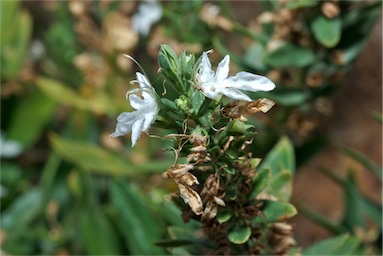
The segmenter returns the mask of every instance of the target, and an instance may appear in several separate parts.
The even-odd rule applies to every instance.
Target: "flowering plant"
[[[229,55],[225,56],[218,66],[216,73],[212,70],[210,61],[206,51],[197,62],[194,56],[183,53],[178,57],[169,46],[162,45],[158,58],[161,72],[167,84],[178,94],[178,98],[173,101],[156,93],[146,76],[137,72],[137,81],[140,88],[128,91],[130,104],[136,111],[119,114],[116,130],[112,135],[114,137],[124,135],[132,130],[132,146],[135,145],[141,132],[147,132],[151,124],[169,131],[162,139],[174,140],[175,162],[163,174],[163,178],[173,180],[178,188],[178,195],[173,198],[182,210],[184,221],[194,219],[201,223],[205,238],[213,244],[212,248],[205,248],[200,252],[219,253],[284,253],[296,243],[291,236],[291,227],[283,221],[297,212],[288,202],[291,178],[294,165],[282,163],[287,169],[282,170],[262,160],[263,168],[257,171],[260,160],[245,150],[252,145],[255,133],[255,127],[247,121],[245,115],[260,112],[266,113],[275,103],[265,98],[254,100],[244,92],[269,91],[275,88],[274,83],[265,77],[246,72],[240,72],[234,76],[229,76]],[[288,140],[284,139],[277,148],[284,147],[291,153]]]

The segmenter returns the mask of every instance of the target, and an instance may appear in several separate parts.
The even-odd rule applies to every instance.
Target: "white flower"
[[[138,12],[133,15],[132,18],[132,29],[138,33],[144,36],[145,36],[149,33],[151,26],[159,20],[161,19],[162,15],[162,8],[156,1],[152,0],[151,1],[147,1],[140,4],[138,8]]]
[[[12,158],[17,156],[21,154],[22,150],[23,152],[22,146],[18,141],[12,140],[6,140],[4,135],[2,131],[0,131],[0,156],[6,158]]]
[[[116,137],[124,135],[132,131],[132,146],[135,145],[141,133],[147,131],[155,120],[158,112],[158,107],[156,99],[156,93],[154,89],[145,76],[139,72],[136,73],[137,81],[141,88],[131,90],[127,92],[127,98],[129,95],[130,105],[136,110],[132,112],[124,112],[120,114],[117,118],[118,122],[114,133],[109,136]],[[134,93],[141,92],[141,97]]]
[[[240,72],[234,76],[228,77],[229,71],[230,56],[226,55],[223,60],[219,64],[216,73],[211,69],[211,64],[206,52],[203,52],[202,59],[199,69],[200,86],[207,98],[216,99],[220,93],[221,94],[234,99],[252,102],[251,98],[244,94],[241,90],[254,92],[259,91],[270,91],[275,88],[275,84],[266,77],[246,72]]]

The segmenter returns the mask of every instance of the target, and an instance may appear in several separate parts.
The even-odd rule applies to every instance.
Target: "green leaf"
[[[382,215],[382,207],[374,203],[368,199],[363,196],[358,189],[353,172],[349,171],[348,176],[346,180],[342,185],[343,185],[345,195],[344,196],[345,204],[344,215],[343,219],[342,224],[346,227],[351,231],[355,230],[355,228],[360,227],[366,228],[368,226],[369,220],[371,220],[381,227],[382,223],[381,221]]]
[[[228,238],[232,243],[237,244],[242,244],[246,242],[247,242],[251,235],[251,228],[249,227],[238,227],[228,233]]]
[[[197,91],[193,94],[191,102],[192,103],[193,113],[198,113],[205,99],[205,98],[202,92],[198,91]]]
[[[264,215],[264,217],[255,218],[253,219],[253,223],[265,222],[276,222],[283,221],[287,219],[292,217],[297,214],[297,211],[295,207],[291,204],[285,202],[277,201],[263,200],[264,203],[261,209]]]
[[[195,240],[193,230],[187,228],[175,226],[171,226],[167,228],[169,235],[172,239],[179,240]]]
[[[1,219],[1,225],[2,229],[11,230],[15,232],[16,227],[23,226],[26,228],[27,224],[34,218],[39,211],[42,197],[42,191],[38,189],[34,188],[35,189],[31,189],[14,200],[11,206],[5,210],[2,214]]]
[[[105,150],[94,144],[74,140],[64,139],[53,133],[50,137],[51,144],[55,152],[63,158],[78,165],[82,169],[86,170],[93,173],[107,175],[131,175],[140,173],[161,172],[167,169],[172,163],[171,161],[165,161],[141,164],[137,165],[118,155]]]
[[[126,242],[128,245],[131,254],[146,255],[155,255],[162,254],[165,252],[153,244],[160,240],[160,227],[152,215],[150,210],[144,203],[144,201],[140,193],[127,184],[120,180],[115,180],[111,186],[111,193],[113,205],[115,206],[120,225],[119,226]]]
[[[284,45],[271,52],[266,54],[264,59],[265,63],[274,68],[295,67],[299,68],[307,66],[313,63],[317,59],[314,53],[309,49],[300,47],[290,43]]]
[[[226,210],[226,212],[224,209],[222,210],[218,213],[217,220],[220,224],[224,223],[231,219],[232,215],[232,213],[231,212]]]
[[[200,254],[201,250],[201,248],[207,248],[205,247],[211,248],[215,246],[209,241],[205,239],[201,238],[195,236],[195,230],[200,228],[199,226],[192,229],[191,228],[187,228],[176,226],[172,226],[167,228],[170,238],[177,243],[183,243],[183,245],[177,245],[180,246],[184,246],[182,251],[176,250],[172,250],[176,248],[172,248],[171,252],[175,255],[193,255]]]
[[[383,169],[373,162],[363,154],[350,148],[346,148],[346,147],[342,150],[354,159],[363,165],[369,170],[375,174],[382,179],[382,175]]]
[[[254,198],[267,187],[268,184],[271,176],[271,170],[266,168],[260,169],[258,168],[259,171],[256,172],[256,175],[253,181],[253,188],[254,188],[250,195],[250,198]]]
[[[300,8],[311,7],[315,6],[319,3],[318,2],[317,0],[290,0],[286,2],[286,7],[292,9]]]
[[[373,119],[380,123],[381,124],[383,124],[383,117],[382,113],[380,113],[376,111],[375,111],[371,114],[373,118]]]
[[[359,191],[357,186],[355,182],[355,178],[353,172],[351,171],[348,172],[348,176],[346,180],[341,179],[329,170],[325,169],[320,169],[321,172],[330,178],[341,186],[342,186],[344,195],[344,213],[343,220],[341,224],[349,230],[350,232],[355,230],[355,228],[360,227],[364,228],[368,226],[369,220],[373,221],[377,224],[381,226],[382,207],[376,204],[362,195]]]
[[[290,141],[287,137],[282,137],[279,141],[271,150],[263,160],[258,168],[259,169],[271,169],[273,176],[284,170],[289,170],[293,174],[295,171],[295,163],[294,150],[292,145]]]
[[[274,196],[279,199],[287,202],[290,198],[292,193],[292,175],[291,171],[287,170],[284,170],[271,177],[271,179],[267,187],[266,188],[266,193]]]
[[[355,255],[359,246],[360,246],[360,242],[358,238],[347,234],[343,234],[338,236],[322,241],[311,246],[303,251],[301,255]]]
[[[1,215],[1,228],[5,235],[5,240],[2,245],[2,249],[8,253],[14,254],[20,253],[20,250],[28,250],[29,246],[18,248],[21,242],[25,240],[25,234],[26,230],[31,230],[31,224],[36,217],[41,214],[42,192],[39,188],[32,188],[14,200],[14,201]]]
[[[22,144],[24,148],[28,148],[37,141],[43,132],[44,127],[52,118],[56,105],[52,100],[44,95],[40,91],[35,91],[18,105],[13,114],[11,120],[8,130],[7,137],[10,139],[15,140]]]
[[[311,26],[315,39],[320,43],[328,48],[331,48],[335,46],[339,43],[341,36],[341,20],[340,18],[328,19],[323,16],[319,16],[312,22]]]
[[[1,45],[1,75],[6,79],[14,79],[19,73],[27,56],[27,52],[32,30],[32,25],[33,23],[31,17],[27,11],[17,9],[19,4],[7,3],[8,2],[17,2],[15,1],[1,1],[1,30],[3,39],[1,39],[1,43],[5,42],[6,43]],[[8,29],[10,25],[13,29]],[[7,10],[11,13],[6,14]]]
[[[22,180],[23,172],[22,168],[18,165],[16,163],[8,162],[7,162],[3,160],[1,162],[1,184],[6,186],[8,187],[15,186],[18,181]]]
[[[36,79],[36,84],[42,92],[55,101],[62,104],[76,108],[84,110],[89,110],[97,114],[102,114],[106,113],[112,115],[116,114],[116,107],[114,107],[114,103],[102,92],[96,93],[89,98],[84,98],[75,91],[68,86],[58,81],[46,78],[40,77]]]
[[[334,223],[326,217],[319,214],[304,207],[300,207],[298,208],[300,212],[301,213],[302,213],[308,218],[312,221],[316,223],[330,231],[335,234],[339,234],[343,233],[347,231],[345,228],[338,224]]]
[[[19,10],[20,2],[18,1],[1,1],[0,4],[0,23],[1,33],[0,44],[3,46],[7,44],[11,41],[12,37],[11,36],[18,32],[14,30],[16,29],[8,29],[8,26],[14,22],[15,22],[16,17]]]
[[[120,246],[118,242],[118,238],[109,221],[103,213],[101,208],[92,206],[91,208],[87,207],[82,209],[80,219],[80,231],[82,236],[83,242],[84,247],[88,255],[117,255],[121,254],[120,249],[119,251]]]

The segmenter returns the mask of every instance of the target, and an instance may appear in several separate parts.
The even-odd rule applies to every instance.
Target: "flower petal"
[[[249,97],[238,89],[234,88],[232,88],[228,87],[223,89],[219,92],[226,96],[230,98],[238,100],[242,100],[251,102],[252,101],[250,97]]]
[[[199,71],[201,83],[207,82],[212,80],[214,75],[214,73],[212,69],[211,68],[211,64],[206,52],[203,52]]]
[[[141,73],[140,72],[136,72],[137,81],[138,81],[141,88],[147,87],[152,88],[151,84],[150,83],[147,79],[146,76],[145,76]]]
[[[229,69],[230,57],[229,55],[226,55],[223,60],[219,63],[215,76],[215,81],[219,82],[218,81],[226,79],[229,73]]]
[[[130,94],[129,97],[130,104],[133,108],[137,110],[138,109],[139,109],[145,106],[146,104],[146,102],[142,98],[135,94]]]
[[[145,114],[145,118],[142,131],[147,131],[152,123],[153,123],[157,115],[157,110],[156,106],[153,106],[153,107],[149,113]]]
[[[118,122],[116,127],[115,132],[110,135],[112,137],[116,137],[124,135],[130,132],[132,128],[132,123],[133,125],[134,120],[131,120],[127,122]]]
[[[227,78],[225,81],[226,82],[228,87],[231,87],[243,90],[256,92],[257,91],[270,91],[274,89],[275,85],[272,81],[267,78],[263,76],[257,75],[251,73],[245,72],[239,72],[236,76]]]
[[[137,112],[135,111],[133,112],[124,112],[120,114],[117,118],[117,121],[120,122],[134,121],[137,117]]]
[[[205,96],[211,99],[215,100],[218,96],[220,92],[217,89],[215,85],[217,83],[208,82],[204,84],[201,84],[201,87]]]
[[[135,123],[133,124],[132,129],[132,133],[131,137],[132,143],[132,148],[135,145],[143,129],[144,118],[139,118],[141,119],[137,119]]]

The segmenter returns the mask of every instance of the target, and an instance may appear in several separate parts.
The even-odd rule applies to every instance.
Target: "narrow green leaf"
[[[343,180],[328,169],[320,169],[320,172],[324,174],[338,184],[343,187],[344,197],[344,214],[342,224],[344,226],[350,231],[354,231],[356,227],[366,227],[369,220],[373,220],[377,225],[382,225],[381,221],[382,213],[382,207],[374,203],[370,200],[362,195],[359,190],[355,182],[355,178],[353,172],[349,170],[347,179]]]
[[[15,140],[22,144],[25,149],[29,147],[38,140],[40,136],[43,132],[44,127],[52,118],[56,105],[53,101],[41,93],[36,91],[20,103],[14,111],[8,130],[7,137],[10,139]]]
[[[120,249],[119,251],[120,246],[118,242],[118,238],[109,221],[99,207],[93,207],[91,208],[83,208],[81,212],[80,221],[80,231],[82,236],[84,247],[88,255],[117,255],[121,254]]]
[[[321,215],[304,207],[299,207],[299,211],[302,213],[312,221],[316,223],[330,231],[335,234],[340,234],[346,232],[347,230],[343,227],[342,226],[332,222],[332,221]]]
[[[360,241],[355,237],[351,236],[348,234],[343,234],[332,238],[321,241],[305,249],[302,253],[304,255],[351,255],[356,254],[356,248],[360,246]]]
[[[341,20],[340,18],[328,19],[323,16],[319,16],[312,22],[311,26],[315,39],[320,43],[328,48],[331,48],[335,46],[339,43],[341,36]]]
[[[318,0],[290,0],[286,2],[286,7],[292,9],[300,8],[311,7],[316,6],[318,4]]]
[[[381,221],[382,215],[382,207],[374,203],[370,200],[364,197],[360,192],[356,184],[355,179],[353,172],[349,171],[348,176],[343,185],[345,206],[343,219],[342,224],[346,227],[351,231],[358,227],[362,227],[366,228],[368,226],[369,220],[371,220],[381,227],[382,223]]]
[[[288,43],[265,55],[265,60],[264,58],[265,63],[274,68],[293,67],[304,67],[309,65],[313,63],[316,59],[314,52],[307,48],[302,48],[296,45]]]
[[[2,229],[7,229],[5,230],[16,232],[17,227],[22,227],[27,228],[28,223],[35,217],[37,213],[39,213],[42,196],[42,191],[39,189],[33,188],[35,189],[31,189],[14,200],[14,201],[10,207],[2,213],[1,218],[1,225]]]
[[[55,101],[62,104],[84,110],[89,110],[93,112],[98,114],[102,114],[106,113],[112,115],[116,114],[116,109],[114,106],[115,104],[103,93],[96,93],[90,98],[84,98],[79,94],[75,91],[66,85],[58,81],[42,77],[36,78],[36,83],[42,92]]]
[[[64,139],[53,133],[50,137],[51,144],[56,153],[66,160],[74,163],[83,169],[93,173],[107,175],[128,175],[151,172],[162,172],[168,168],[172,163],[171,161],[163,161],[155,163],[149,163],[137,165],[118,155],[108,151],[94,144],[74,140]]]
[[[23,10],[19,9],[15,10],[18,4],[17,3],[15,7],[12,3],[8,4],[1,3],[5,7],[11,11],[12,21],[6,20],[5,23],[1,25],[2,37],[5,36],[5,40],[7,43],[0,48],[1,54],[1,75],[6,79],[11,79],[16,77],[20,72],[25,60],[27,56],[27,52],[31,34],[32,30],[32,26],[33,22],[29,13]],[[14,29],[5,28],[3,26],[10,26]],[[4,15],[7,20],[10,17],[8,15]],[[2,10],[1,17],[5,11]]]
[[[9,27],[8,26],[14,22],[17,18],[17,14],[19,9],[20,3],[19,1],[1,1],[0,4],[0,24],[1,32],[0,43],[2,46],[6,45],[12,40],[12,36],[18,32],[14,29],[8,29]]]
[[[154,243],[160,240],[160,228],[159,223],[155,220],[147,206],[145,206],[144,201],[142,197],[137,190],[120,180],[115,180],[111,186],[111,191],[112,201],[117,211],[117,215],[119,219],[120,226],[119,227],[124,236],[124,238],[129,247],[131,254],[142,255],[156,255],[165,253],[161,249],[155,246]]]
[[[2,244],[2,249],[8,253],[15,254],[20,254],[31,253],[31,247],[29,243],[31,241],[25,239],[25,234],[26,230],[31,230],[31,223],[41,214],[42,206],[42,191],[37,188],[32,188],[14,200],[14,201],[1,215],[1,220],[0,222],[2,231],[5,235],[5,239]]]
[[[237,244],[242,244],[246,242],[247,242],[251,235],[251,231],[250,227],[239,227],[229,232],[228,237],[228,238],[232,243]]]
[[[383,169],[373,162],[363,154],[350,148],[343,147],[343,151],[363,165],[369,170],[375,174],[382,179],[382,175]]]

